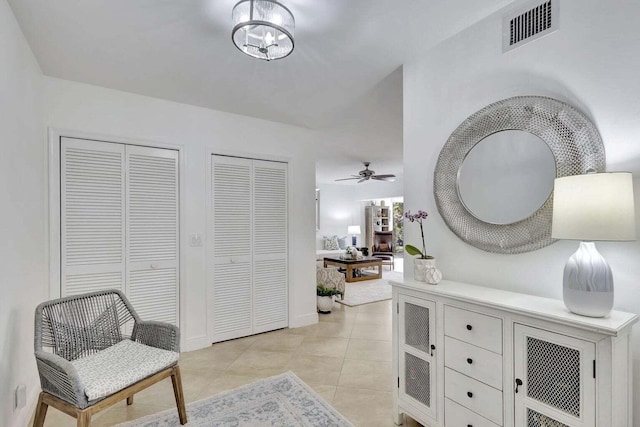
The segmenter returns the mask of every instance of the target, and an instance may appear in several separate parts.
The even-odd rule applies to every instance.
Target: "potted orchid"
[[[427,255],[424,237],[423,220],[428,217],[428,212],[419,209],[414,215],[408,210],[403,216],[411,222],[418,222],[420,228],[422,244],[422,250],[412,245],[405,245],[405,249],[408,254],[419,257],[414,259],[414,279],[431,284],[436,284],[441,280],[442,275],[435,265],[435,260],[433,256]]]

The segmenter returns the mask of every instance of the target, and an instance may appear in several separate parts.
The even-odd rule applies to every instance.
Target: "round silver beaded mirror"
[[[495,216],[478,215],[479,208],[472,213],[467,206],[489,206],[494,215],[501,209],[508,209],[510,203],[522,205],[522,198],[506,196],[496,208],[496,201],[489,198],[483,201],[480,194],[486,191],[477,185],[492,185],[490,180],[473,179],[475,167],[463,165],[475,147],[483,147],[481,153],[486,159],[487,151],[493,146],[496,158],[500,158],[503,165],[509,166],[510,159],[504,151],[497,150],[506,143],[492,144],[487,142],[497,134],[506,131],[522,131],[508,133],[513,145],[530,144],[522,141],[544,141],[555,159],[555,174],[552,178],[585,173],[589,170],[605,171],[605,155],[603,143],[596,128],[584,114],[567,104],[550,98],[534,96],[523,96],[510,98],[491,104],[469,117],[453,132],[440,152],[434,174],[434,191],[437,207],[448,227],[462,240],[480,249],[494,253],[515,254],[536,250],[555,242],[551,237],[551,226],[553,193],[549,194],[541,205],[534,200],[532,212],[524,218],[513,222],[492,220]],[[540,168],[541,180],[548,183],[549,178],[549,167]],[[522,184],[521,193],[526,195],[532,187]],[[516,181],[494,176],[496,189],[499,181]],[[516,218],[523,218],[522,207],[518,206]],[[520,154],[513,162],[526,160],[519,149]],[[464,201],[461,195],[461,185],[464,186]],[[518,133],[532,138],[518,138]],[[460,180],[460,176],[467,176],[464,183]]]

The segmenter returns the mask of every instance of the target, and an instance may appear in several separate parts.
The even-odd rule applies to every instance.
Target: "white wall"
[[[450,232],[437,212],[433,195],[433,172],[440,149],[457,126],[471,114],[493,102],[515,95],[545,95],[567,102],[583,111],[592,119],[600,132],[606,147],[608,170],[630,170],[640,177],[640,85],[637,80],[640,73],[640,28],[637,24],[640,3],[617,0],[604,2],[596,0],[576,1],[567,0],[560,3],[560,31],[505,54],[501,54],[501,12],[493,15],[404,65],[404,123],[405,209],[426,209],[430,215],[425,224],[425,235],[429,252],[435,255],[445,278],[499,288],[556,298],[562,298],[562,272],[565,261],[577,248],[577,242],[562,241],[537,251],[518,255],[499,255],[481,251],[462,242]],[[616,284],[615,309],[638,313],[640,305],[640,243],[604,242],[597,245],[613,269]],[[636,325],[633,333],[635,408],[640,408],[640,325]],[[415,245],[419,238],[418,226],[407,224],[405,241]],[[636,179],[636,210],[640,209],[640,180]],[[635,425],[640,425],[640,410],[635,410]],[[411,275],[412,268],[408,266],[406,274]]]
[[[295,183],[290,201],[292,205],[291,231],[295,239],[290,250],[294,255],[292,264],[294,292],[290,314],[290,326],[299,326],[317,322],[314,291],[315,282],[313,242],[315,177],[313,173],[315,161],[309,130],[296,127],[142,96],[68,81],[45,77],[45,126],[75,130],[182,146],[186,163],[185,172],[186,206],[182,207],[181,214],[186,216],[186,230],[181,230],[184,243],[188,235],[196,233],[206,236],[206,188],[208,151],[212,150],[223,153],[244,154],[252,157],[273,156],[290,159],[289,174]],[[181,285],[185,299],[181,329],[183,336],[183,350],[190,350],[210,344],[206,338],[206,245],[194,248],[183,243],[181,251],[186,251],[186,279]]]
[[[365,242],[365,207],[370,200],[386,199],[388,203],[391,198],[402,196],[403,188],[402,178],[398,178],[395,182],[386,182],[372,181],[359,184],[318,184],[317,187],[320,191],[320,229],[316,234],[316,249],[322,249],[322,236],[348,236],[347,243],[351,245],[351,235],[347,235],[347,226],[352,225],[360,225],[362,234],[357,236],[357,246],[363,246]]]
[[[354,197],[354,186],[350,185],[330,184],[318,184],[317,187],[320,191],[320,229],[316,234],[316,249],[323,249],[322,244],[322,237],[336,235],[340,237],[347,236],[347,230],[349,225],[361,225],[362,232],[364,233],[364,229],[360,222],[359,209],[359,205]],[[348,234],[347,244],[351,246],[351,236]],[[363,236],[357,236],[358,242],[360,242]]]
[[[44,299],[47,286],[45,268],[46,229],[45,224],[45,160],[43,140],[41,87],[42,83],[42,73],[6,1],[0,0],[0,128],[2,132],[2,153],[0,157],[0,198],[2,202],[0,210],[0,270],[1,274],[0,325],[0,426],[25,426],[31,414],[29,407],[14,411],[14,390],[18,384],[29,385],[27,392],[31,398],[35,397],[38,382],[37,371],[33,354],[33,319],[35,306]]]

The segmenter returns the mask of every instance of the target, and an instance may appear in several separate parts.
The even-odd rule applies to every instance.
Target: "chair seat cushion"
[[[171,351],[160,349],[125,339],[119,343],[93,354],[71,362],[76,369],[88,400],[91,401],[108,396],[129,386],[178,362],[179,353]]]

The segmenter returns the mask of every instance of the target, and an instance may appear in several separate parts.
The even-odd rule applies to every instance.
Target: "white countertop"
[[[460,301],[475,303],[480,303],[486,306],[515,313],[525,314],[529,316],[552,321],[615,336],[622,330],[636,323],[640,319],[637,314],[613,311],[605,318],[594,318],[577,315],[572,313],[565,307],[563,302],[559,300],[513,292],[492,288],[445,280],[441,281],[438,285],[429,285],[423,282],[411,280],[388,282],[395,287],[419,291]]]

